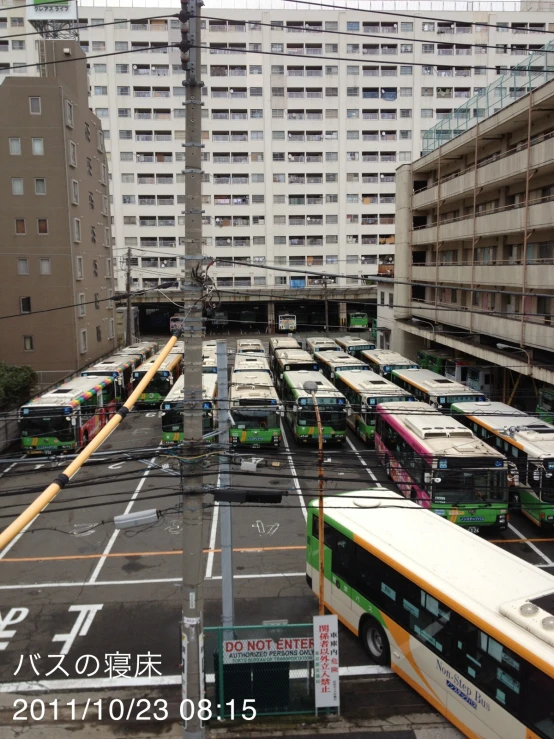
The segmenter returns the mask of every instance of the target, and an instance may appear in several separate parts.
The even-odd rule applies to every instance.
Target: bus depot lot
[[[132,413],[101,449],[102,464],[85,467],[32,525],[0,556],[0,680],[8,691],[50,680],[60,681],[58,690],[99,687],[89,681],[110,679],[108,655],[118,652],[132,655],[131,675],[135,675],[137,655],[159,655],[159,686],[179,684],[179,652],[180,584],[183,568],[181,515],[175,508],[179,501],[179,478],[167,464],[165,449],[156,449],[162,434],[157,411],[140,409]],[[317,453],[314,446],[296,446],[285,424],[285,441],[279,450],[265,449],[239,450],[247,456],[262,458],[266,464],[246,474],[233,464],[233,485],[285,494],[280,505],[232,504],[236,621],[239,626],[284,618],[290,623],[306,623],[317,611],[317,600],[305,583],[305,504],[317,496]],[[350,434],[344,446],[324,449],[327,495],[381,484],[391,487],[374,453]],[[67,464],[27,457],[0,467],[3,525],[9,523]],[[221,556],[218,529],[220,510],[207,494],[204,525],[205,625],[221,624]],[[554,541],[523,518],[513,515],[507,532],[490,536],[498,545],[554,574]],[[113,516],[151,508],[166,511],[155,526],[116,532]],[[341,627],[340,659],[342,667],[367,669],[368,660],[354,635]],[[217,486],[217,464],[205,468],[204,484]],[[77,660],[86,654],[96,657],[100,666],[86,664]],[[149,447],[140,459],[125,459],[125,454]],[[62,666],[49,675],[58,662],[47,655],[65,654]],[[145,672],[137,678],[144,685],[155,684]]]

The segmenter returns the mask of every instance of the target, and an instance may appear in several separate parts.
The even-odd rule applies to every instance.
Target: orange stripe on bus
[[[516,442],[510,437],[503,435],[499,433],[490,426],[482,421],[478,420],[476,416],[469,416],[468,414],[467,418],[478,424],[482,426],[498,437],[508,442],[522,451],[524,451],[524,447],[520,443]]]
[[[554,667],[541,658],[520,645],[510,637],[503,634],[496,628],[450,597],[410,571],[373,545],[363,540],[358,535],[354,534],[354,541],[364,549],[375,555],[393,569],[406,577],[424,590],[456,611],[470,622],[477,626],[514,651],[518,655],[532,664],[554,679]]]

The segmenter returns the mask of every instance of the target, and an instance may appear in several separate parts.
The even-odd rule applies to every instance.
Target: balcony
[[[160,238],[159,241],[159,246],[165,248],[175,248],[176,246],[176,239],[174,238]]]
[[[158,217],[158,226],[169,226],[174,227],[175,225],[175,218],[173,217],[168,217],[166,218],[162,217]]]
[[[156,227],[157,225],[156,217],[151,217],[153,218],[139,218],[139,225],[142,227]]]
[[[142,185],[155,184],[156,180],[154,175],[150,176],[144,176],[138,175],[137,180],[137,184]]]
[[[154,197],[144,197],[139,195],[138,202],[139,206],[148,205],[156,205],[156,198]]]

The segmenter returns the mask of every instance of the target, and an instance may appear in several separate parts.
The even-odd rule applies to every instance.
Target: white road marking
[[[550,560],[534,543],[528,541],[524,542],[547,564],[544,566],[554,566],[554,561]],[[527,537],[523,534],[510,523],[509,522],[508,527],[519,539],[527,539]]]
[[[94,605],[73,605],[69,607],[69,611],[78,613],[77,619],[70,632],[62,634],[56,634],[51,641],[55,642],[64,642],[59,654],[67,655],[73,644],[77,636],[86,636],[97,612],[103,608],[103,604],[96,604]]]
[[[30,692],[45,693],[57,691],[91,690],[116,688],[149,687],[153,688],[180,685],[182,681],[181,675],[171,675],[167,676],[159,676],[131,678],[96,678],[82,679],[50,680],[22,682],[0,683],[0,693],[10,693]],[[393,675],[391,668],[374,665],[362,665],[358,666],[339,667],[339,673],[341,677],[376,675]],[[295,669],[291,675],[291,679],[304,679],[308,676],[306,670]],[[213,673],[206,673],[206,682],[212,684],[216,681]]]
[[[2,477],[17,465],[20,460],[14,462],[8,467],[4,470],[5,471],[0,472],[0,478]]]
[[[290,451],[290,448],[285,433],[285,429],[281,420],[281,430],[283,441],[285,448],[288,462],[291,470],[294,486],[300,500],[301,508],[305,521],[307,520],[307,512],[301,487],[297,477],[297,475]]]
[[[347,436],[347,442],[351,448],[354,452],[359,461],[365,469],[368,474],[375,483],[377,487],[384,487],[377,480],[372,470],[368,466],[361,456],[360,452],[356,448]]]
[[[11,585],[0,585],[0,591],[19,590],[31,589],[40,592],[41,588],[88,587],[88,586],[135,585],[182,583],[182,577],[176,577],[174,578],[166,578],[127,580],[83,582],[57,582],[35,583]],[[251,579],[289,577],[305,577],[306,572],[280,573],[259,573],[234,575],[234,579]],[[208,580],[220,580],[222,576],[213,576]]]
[[[87,584],[94,584],[97,579],[100,572],[107,559],[107,556],[110,552],[121,530],[116,529],[110,538],[101,558],[98,562]],[[151,469],[149,466],[143,474],[130,500],[123,513],[123,515],[128,514],[142,488]],[[156,457],[154,457],[150,460],[150,464],[153,464]]]

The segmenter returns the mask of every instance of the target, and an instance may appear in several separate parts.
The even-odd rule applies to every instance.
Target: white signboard
[[[312,660],[314,655],[314,639],[310,637],[284,637],[276,641],[266,638],[238,640],[229,640],[224,642],[223,664],[251,663],[298,662]]]
[[[60,20],[62,21],[77,20],[77,4],[76,0],[60,0],[56,2],[51,2],[47,0],[33,0],[33,4],[27,7],[27,20]]]
[[[336,615],[327,615],[325,616],[314,616],[314,666],[315,700],[316,711],[320,708],[340,708],[339,674],[338,620]]]

